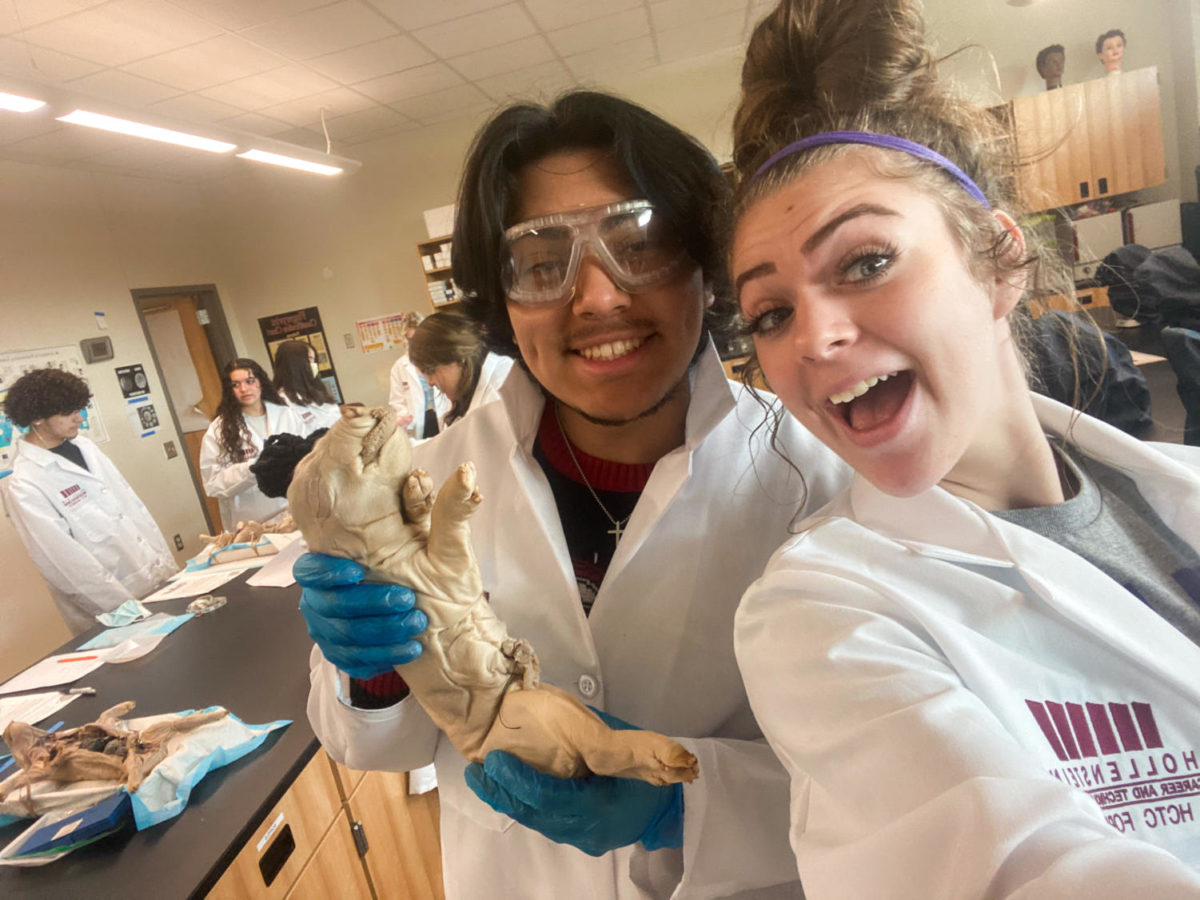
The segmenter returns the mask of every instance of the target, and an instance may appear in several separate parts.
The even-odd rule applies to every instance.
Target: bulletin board
[[[318,376],[330,389],[339,405],[344,401],[317,306],[258,318],[260,330],[269,355],[269,361],[273,362],[278,345],[287,340],[300,340],[309,343],[316,352],[318,367]]]
[[[55,368],[66,371],[88,381],[84,371],[84,364],[78,347],[73,345],[20,351],[0,352],[0,405],[4,401],[11,386],[20,376],[32,370],[44,368]],[[11,473],[16,441],[19,437],[20,432],[7,416],[0,411],[0,479]],[[80,432],[96,442],[107,442],[108,434],[93,396],[82,413],[84,419]]]

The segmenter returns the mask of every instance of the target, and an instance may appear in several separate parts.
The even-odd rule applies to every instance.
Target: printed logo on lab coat
[[[60,490],[60,494],[63,499],[63,505],[68,508],[76,506],[86,500],[87,496],[86,490],[77,483]]]
[[[1084,704],[1026,699],[1027,706],[1058,759],[1068,765],[1050,769],[1051,775],[1088,793],[1104,811],[1108,824],[1123,833],[1196,823],[1192,798],[1200,797],[1200,768],[1196,748],[1165,748],[1151,704],[1142,702],[1120,703],[1088,702]]]

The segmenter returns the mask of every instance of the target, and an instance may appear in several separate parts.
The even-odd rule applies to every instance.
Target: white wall
[[[186,451],[168,420],[152,438],[136,438],[125,416],[125,404],[113,368],[142,362],[150,381],[152,395],[165,415],[165,401],[129,291],[134,287],[186,284],[213,280],[221,269],[209,250],[209,229],[201,222],[196,189],[140,179],[125,179],[22,164],[0,164],[0,283],[1,351],[77,344],[84,337],[109,334],[116,358],[84,367],[110,438],[99,448],[113,460],[143,500],[168,538],[179,532],[186,542],[180,560],[197,552],[204,521],[184,459]],[[21,669],[70,637],[41,579],[31,564],[8,518],[0,515],[0,680]],[[165,440],[174,440],[181,454],[169,461],[162,448]],[[100,333],[93,313],[105,312],[109,329]]]

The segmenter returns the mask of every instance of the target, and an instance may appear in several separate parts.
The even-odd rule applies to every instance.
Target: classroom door
[[[199,460],[201,442],[221,399],[220,359],[222,346],[233,347],[222,315],[216,323],[211,308],[216,299],[215,290],[206,288],[183,293],[135,292],[135,300],[175,424],[183,439],[191,472],[198,496],[204,506],[211,533],[217,534],[223,529],[217,501],[204,495],[200,477]],[[213,335],[214,326],[222,334]]]

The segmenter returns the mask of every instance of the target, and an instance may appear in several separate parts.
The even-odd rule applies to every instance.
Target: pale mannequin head
[[[1096,43],[1096,51],[1098,59],[1105,68],[1107,73],[1121,72],[1123,56],[1126,45],[1126,40],[1122,31],[1118,29],[1112,29],[1098,36]]]

